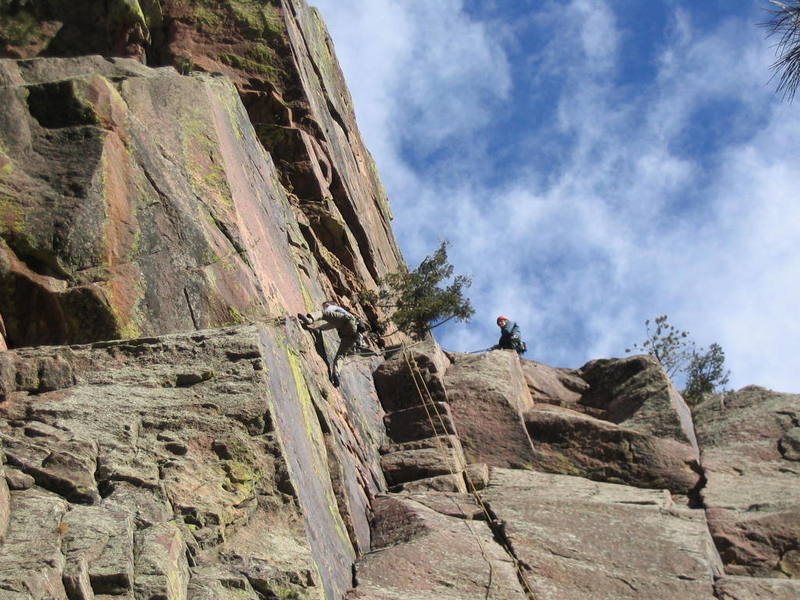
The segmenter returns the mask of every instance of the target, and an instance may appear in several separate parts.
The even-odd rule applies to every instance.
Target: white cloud
[[[507,313],[522,324],[533,358],[561,366],[578,366],[591,358],[622,354],[625,347],[643,338],[643,319],[666,313],[702,345],[719,342],[726,351],[735,386],[756,383],[785,391],[798,391],[800,321],[793,316],[798,293],[800,214],[795,161],[800,143],[800,114],[777,99],[766,82],[772,57],[761,32],[747,18],[729,19],[701,32],[687,9],[674,9],[667,36],[652,65],[652,76],[621,87],[616,83],[628,60],[616,13],[624,3],[574,0],[567,5],[548,3],[530,18],[503,26],[469,17],[460,0],[414,3],[391,0],[316,0],[329,26],[354,98],[360,124],[385,180],[397,217],[394,225],[410,263],[433,251],[441,237],[452,240],[450,257],[457,270],[474,276],[471,296],[479,312],[472,324],[449,327],[439,336],[450,349],[471,350],[491,345],[497,337],[495,314]],[[518,51],[533,28],[535,35],[550,35],[537,52],[534,74],[510,59],[508,48]],[[533,88],[526,105],[522,77],[544,86],[543,74],[551,81],[548,90]],[[491,150],[505,149],[514,160],[504,164]],[[510,131],[505,120],[511,110],[520,130]],[[540,105],[542,92],[554,93],[552,105]],[[558,155],[558,163],[542,159]]]

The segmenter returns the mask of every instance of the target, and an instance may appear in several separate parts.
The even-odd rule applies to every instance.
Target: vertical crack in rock
[[[696,485],[688,494],[689,502],[689,508],[696,509],[701,509],[705,510],[706,508],[702,495],[702,492],[708,482],[706,475],[705,470],[699,462],[694,461],[688,464],[693,471],[699,475],[699,479]]]
[[[537,600],[531,586],[526,577],[525,570],[531,571],[530,566],[520,559],[519,559],[505,530],[505,523],[499,519],[489,503],[484,501],[476,491],[474,495],[486,512],[487,520],[487,524],[491,531],[495,540],[508,555],[515,567],[516,574],[524,593],[529,600]]]
[[[199,330],[200,328],[197,321],[192,305],[189,295],[188,289],[184,286],[183,290],[192,322],[195,330]]]

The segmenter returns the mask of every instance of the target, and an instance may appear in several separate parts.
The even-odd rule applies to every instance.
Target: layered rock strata
[[[257,170],[267,182],[266,190],[282,184],[281,196],[288,196],[294,224],[293,248],[306,247],[322,270],[326,295],[346,296],[351,304],[356,303],[355,289],[374,287],[374,280],[402,264],[389,223],[392,213],[373,161],[358,132],[352,102],[334,54],[333,45],[317,11],[302,0],[201,0],[189,3],[182,0],[114,0],[102,3],[83,1],[73,3],[14,3],[0,9],[0,56],[15,58],[99,55],[115,57],[131,57],[152,66],[173,66],[181,73],[203,72],[224,75],[235,87],[245,105],[252,132],[273,159],[269,169],[251,163],[252,159],[240,161],[246,171]],[[199,143],[196,164],[201,187],[220,188],[220,168],[230,171],[230,155],[224,163],[204,148],[214,145],[216,134],[204,131],[201,123],[200,130],[191,132]],[[259,232],[237,238],[234,226],[232,246],[222,254],[250,252],[250,244],[270,244],[270,240]],[[225,190],[210,190],[224,196],[250,192],[261,183],[249,181],[226,194]],[[198,91],[173,90],[183,102],[203,97]],[[376,319],[381,312],[373,306],[364,306],[365,316]],[[231,229],[225,211],[212,217]],[[161,106],[156,108],[168,117],[175,107]],[[201,104],[194,113],[203,114]]]
[[[796,395],[774,393],[762,388],[750,387],[733,393],[707,400],[695,412],[698,435],[702,450],[702,461],[707,482],[701,493],[711,530],[726,566],[726,572],[744,576],[800,578],[800,455],[797,451],[800,431],[800,406]]]
[[[369,393],[348,401],[305,377],[300,367],[298,331],[291,327],[249,326],[122,342],[102,342],[94,345],[11,351],[0,355],[0,372],[6,396],[0,406],[0,434],[6,459],[5,474],[13,489],[0,495],[5,536],[0,548],[0,589],[32,598],[87,598],[100,594],[141,598],[214,596],[211,590],[236,584],[248,598],[279,597],[341,597],[351,585],[351,565],[358,551],[371,547],[367,511],[372,496],[386,487],[370,446],[380,442],[381,429],[370,429]],[[343,377],[351,381],[370,376],[369,360],[349,364]]]
[[[389,358],[348,357],[338,390],[327,380],[327,363],[337,348],[335,333],[313,338],[290,318],[333,295],[373,322],[382,316],[377,306],[359,304],[357,291],[402,265],[390,228],[388,201],[355,125],[352,105],[320,16],[302,0],[110,0],[106,2],[10,2],[0,8],[0,153],[0,334],[0,405],[3,475],[0,479],[0,596],[12,599],[261,600],[308,598],[379,600],[417,598],[716,598],[727,600],[798,597],[797,461],[800,456],[800,397],[751,388],[704,403],[693,416],[662,370],[647,356],[593,361],[578,369],[555,369],[502,350],[477,356],[445,353],[430,339]]]
[[[798,484],[791,466],[798,397],[766,392],[757,400],[745,389],[724,402],[733,409],[723,417],[714,413],[721,401],[715,397],[697,412],[698,435],[688,408],[657,364],[645,357],[590,362],[579,370],[556,369],[530,361],[518,361],[513,352],[493,352],[480,357],[444,353],[429,344],[382,363],[373,377],[387,415],[387,434],[410,435],[394,424],[402,419],[412,423],[420,439],[385,446],[382,464],[395,493],[378,503],[373,528],[383,534],[394,521],[393,544],[378,548],[356,564],[356,588],[348,597],[366,600],[408,597],[514,597],[521,593],[530,598],[789,598],[799,589],[790,568],[799,535],[793,530],[792,495],[785,486]],[[718,448],[742,443],[750,473],[763,472],[766,458],[784,460],[767,467],[783,474],[762,492],[743,470],[739,495],[761,499],[768,523],[752,520],[749,533],[744,516],[722,522],[711,502],[716,466],[705,457],[738,455]],[[469,544],[486,559],[482,566],[471,566],[471,576],[442,577],[440,568],[444,563],[457,572]],[[741,568],[730,556],[750,550],[760,540],[760,567]],[[490,577],[502,552],[516,572],[516,580]],[[449,557],[440,535],[463,520]],[[530,464],[507,468],[508,457],[532,456]],[[729,540],[731,528],[738,528],[738,537]],[[396,576],[386,565],[400,565]],[[741,577],[737,574],[760,574],[761,578]]]

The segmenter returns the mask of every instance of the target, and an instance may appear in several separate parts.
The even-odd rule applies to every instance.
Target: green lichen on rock
[[[0,233],[7,234],[19,234],[25,232],[25,212],[21,206],[10,196],[0,195]]]
[[[13,170],[13,162],[9,155],[8,148],[4,144],[0,139],[0,184],[6,176],[10,175]]]
[[[263,50],[262,46],[246,49],[242,55],[230,53],[224,53],[219,56],[219,60],[224,64],[240,70],[262,75],[271,80],[277,80],[283,72],[280,68],[266,61],[267,55]]]
[[[36,15],[29,10],[27,6],[19,6],[15,11],[13,7],[16,4],[8,0],[0,0],[0,45],[21,46],[28,45],[32,39],[39,31],[39,21]]]
[[[211,0],[182,0],[173,4],[197,30],[199,38],[207,37],[213,39],[222,37],[226,38],[225,51],[217,50],[209,56],[221,63],[244,73],[263,77],[278,87],[284,87],[279,83],[287,77],[277,48],[288,49],[286,29],[281,8],[263,0],[230,0],[226,2]],[[192,68],[191,57],[180,57],[181,64],[177,66],[185,73]]]
[[[222,158],[219,155],[219,149],[214,132],[214,125],[207,114],[198,109],[187,109],[180,117],[180,134],[185,162],[194,192],[200,198],[205,199],[207,206],[219,206],[229,209],[233,208],[233,200]]]
[[[94,53],[103,54],[113,53],[130,32],[136,30],[145,44],[150,40],[150,30],[160,31],[163,20],[159,0],[108,0],[101,2],[54,0],[0,0],[0,55],[19,57],[29,57],[43,55],[56,55],[71,56]]]
[[[138,23],[147,28],[147,20],[140,4],[137,0],[113,0],[110,2],[106,2],[107,7],[107,25],[112,29]],[[150,2],[149,5],[152,11],[154,2]]]

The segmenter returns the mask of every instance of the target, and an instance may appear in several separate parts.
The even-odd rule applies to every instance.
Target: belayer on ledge
[[[340,343],[334,359],[329,368],[329,377],[334,386],[338,387],[340,374],[341,358],[352,350],[361,350],[364,346],[361,333],[365,329],[358,318],[342,307],[331,301],[325,301],[322,305],[322,310],[304,315],[298,313],[297,317],[306,329],[320,331],[335,329],[340,337]]]
[[[525,342],[521,340],[520,333],[520,329],[518,325],[507,317],[502,315],[497,317],[497,324],[501,330],[501,335],[497,345],[491,347],[491,350],[502,349],[510,349],[515,350],[519,355],[524,354],[527,350],[527,346]]]

